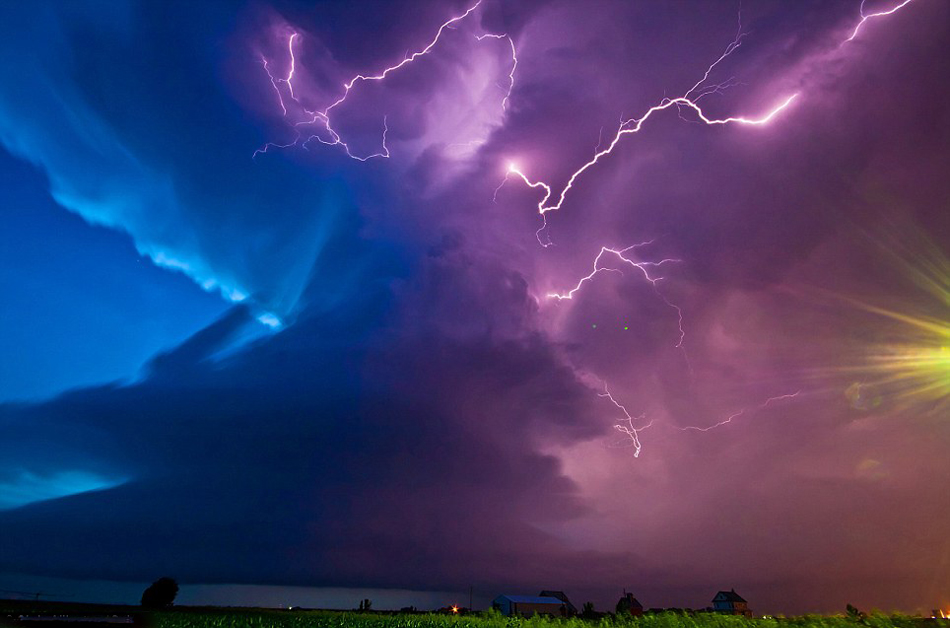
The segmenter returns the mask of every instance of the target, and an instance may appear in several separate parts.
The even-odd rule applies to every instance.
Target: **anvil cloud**
[[[143,581],[165,572],[183,581],[483,591],[560,589],[605,608],[626,587],[649,606],[705,606],[716,589],[736,587],[761,612],[837,611],[844,603],[919,611],[950,602],[949,423],[931,403],[858,402],[860,348],[890,333],[888,322],[853,303],[875,303],[947,317],[877,242],[897,233],[946,253],[950,118],[946,113],[950,9],[938,0],[916,0],[884,19],[868,19],[851,42],[861,2],[744,2],[740,9],[716,3],[484,1],[425,54],[379,81],[358,82],[334,110],[333,128],[354,156],[380,151],[385,120],[387,158],[354,161],[321,122],[299,124],[336,102],[347,79],[379,72],[429,44],[440,25],[472,6],[457,2],[334,3],[330,2],[152,3],[9,6],[0,10],[0,143],[45,173],[55,202],[91,223],[126,232],[140,253],[228,301],[226,313],[152,359],[132,379],[64,392],[53,398],[0,405],[0,572]],[[689,89],[735,37],[742,43],[710,76],[722,89],[700,100],[708,118],[761,117],[794,93],[799,96],[765,125],[701,125],[690,108],[660,110],[573,184],[538,242],[540,189],[511,174],[509,165],[558,191],[626,121]],[[636,261],[671,260],[645,274],[615,259],[566,300],[604,246],[618,250],[640,242]],[[641,426],[639,457],[622,431],[623,412],[603,396],[605,385]],[[865,14],[893,5],[866,2]]]

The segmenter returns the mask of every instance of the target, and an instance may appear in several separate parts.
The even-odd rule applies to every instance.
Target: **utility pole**
[[[470,597],[469,612],[473,611],[473,588],[471,584],[470,586]]]

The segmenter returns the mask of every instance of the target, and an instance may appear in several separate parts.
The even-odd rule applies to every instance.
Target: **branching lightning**
[[[718,119],[708,117],[698,103],[705,96],[722,91],[735,84],[735,77],[714,85],[705,85],[713,70],[739,47],[745,34],[742,31],[740,14],[739,28],[735,37],[716,60],[708,66],[702,77],[682,95],[674,98],[664,98],[638,118],[632,118],[621,121],[611,142],[604,148],[595,151],[593,157],[572,173],[558,194],[556,202],[550,202],[554,193],[552,186],[541,180],[533,181],[520,168],[510,162],[505,179],[514,174],[530,187],[544,190],[544,194],[536,206],[542,218],[542,226],[537,233],[539,242],[544,246],[548,246],[552,243],[541,241],[541,233],[547,227],[546,212],[558,210],[562,207],[570,190],[581,175],[611,153],[625,136],[638,133],[646,122],[656,113],[675,107],[681,114],[684,109],[691,109],[699,122],[710,125],[740,124],[757,126],[766,124],[793,102],[798,95],[797,93],[788,96],[766,114],[756,118],[737,116]],[[700,94],[692,96],[698,89]]]
[[[546,212],[558,210],[563,206],[568,193],[582,174],[612,152],[624,136],[638,133],[649,118],[658,112],[674,107],[693,109],[699,121],[708,125],[740,124],[751,125],[764,125],[789,106],[800,95],[796,93],[787,97],[766,114],[758,118],[748,118],[740,116],[717,119],[708,117],[696,101],[684,96],[671,99],[665,99],[659,104],[652,107],[640,118],[633,118],[623,121],[610,144],[598,152],[570,176],[566,184],[560,191],[556,202],[548,203],[553,194],[552,186],[542,181],[533,181],[514,164],[509,164],[508,175],[515,175],[522,179],[529,187],[544,189],[544,194],[537,206],[539,213],[545,221],[538,233],[541,246],[550,246],[550,240],[546,243],[540,240],[540,233],[546,226]]]
[[[800,93],[794,93],[779,100],[773,108],[757,117],[734,116],[723,118],[709,118],[698,103],[702,98],[713,93],[718,93],[737,84],[734,77],[724,82],[712,85],[706,84],[712,71],[741,46],[743,36],[740,11],[739,18],[739,27],[736,35],[720,56],[708,66],[702,77],[682,95],[674,98],[664,98],[638,118],[632,118],[621,121],[612,140],[605,148],[595,151],[594,156],[572,173],[553,201],[554,191],[550,184],[540,180],[535,181],[514,164],[510,163],[502,186],[510,175],[515,175],[531,188],[541,189],[545,192],[537,205],[537,209],[542,218],[542,225],[537,234],[542,247],[551,245],[550,237],[545,241],[541,239],[541,233],[547,228],[546,213],[561,209],[568,194],[580,176],[610,154],[625,136],[638,133],[652,116],[669,108],[676,107],[682,117],[683,110],[692,110],[698,122],[708,125],[721,125],[734,124],[754,126],[766,125],[793,103]],[[866,0],[862,0],[860,10],[861,18],[849,37],[843,43],[852,41],[858,34],[864,23],[870,19],[890,15],[909,4],[913,0],[904,0],[889,10],[865,14],[864,7]]]
[[[518,176],[529,188],[542,190],[543,194],[536,207],[543,221],[535,236],[544,248],[552,244],[549,234],[544,240],[541,235],[547,228],[547,212],[561,209],[577,179],[611,153],[624,136],[638,133],[653,115],[673,107],[677,108],[679,117],[685,120],[710,125],[737,124],[755,126],[766,125],[795,101],[799,93],[788,95],[769,111],[758,117],[733,116],[724,118],[709,118],[698,103],[702,98],[725,90],[738,84],[735,76],[716,84],[707,83],[714,69],[740,47],[744,36],[740,10],[736,35],[720,56],[708,66],[702,77],[680,96],[673,98],[664,98],[639,117],[621,121],[612,140],[605,148],[601,148],[600,137],[593,156],[570,175],[556,196],[551,185],[543,180],[532,180],[514,163],[509,163],[505,177],[495,190],[493,201],[512,175]],[[656,262],[638,262],[625,257],[626,253],[648,242],[623,249],[616,249],[603,246],[594,259],[592,271],[578,281],[574,288],[565,293],[552,293],[547,296],[560,300],[572,299],[580,289],[602,271],[621,272],[617,269],[601,266],[601,261],[605,254],[612,254],[621,261],[639,269],[661,299],[678,313],[680,337],[676,347],[682,348],[685,337],[682,309],[668,300],[657,288],[657,282],[663,277],[653,277],[647,269],[678,260],[666,259]],[[633,456],[638,457],[642,447],[638,433],[654,423],[637,429],[636,423],[645,420],[645,415],[634,417],[611,395],[605,383],[602,397],[606,397],[624,414],[624,419],[613,427],[629,438],[635,450]],[[754,409],[744,408],[722,420],[706,427],[695,426],[675,427],[681,431],[708,431],[721,427],[750,412],[761,410],[776,402],[796,398],[801,391],[769,398]],[[866,0],[862,0],[860,9],[861,19],[844,43],[852,41],[868,19],[894,14],[913,0],[905,0],[889,10],[866,14],[864,10]],[[936,360],[944,364],[946,357],[945,352],[935,360],[931,356],[921,359],[917,354],[902,363],[904,370],[900,377],[911,378],[905,372],[922,370],[920,364],[924,362],[929,369]],[[693,111],[695,120],[684,119],[683,112]],[[928,392],[946,385],[928,383]],[[894,316],[888,312],[884,315]]]
[[[860,7],[860,11],[861,19],[855,27],[850,35],[844,42],[849,42],[855,39],[863,25],[870,19],[880,17],[891,15],[910,3],[913,0],[904,0],[892,8],[888,10],[867,14],[864,13],[864,8],[867,0],[862,0]]]
[[[710,117],[699,104],[705,97],[722,92],[739,84],[735,76],[717,83],[708,82],[714,71],[741,46],[745,35],[740,10],[736,34],[717,59],[709,65],[698,80],[679,96],[662,99],[639,116],[621,120],[609,142],[603,148],[600,138],[591,158],[570,174],[563,186],[557,189],[546,181],[533,179],[514,162],[509,163],[503,181],[495,190],[493,200],[497,200],[500,189],[514,176],[542,195],[536,206],[542,223],[536,234],[539,243],[544,247],[552,246],[550,235],[541,236],[547,229],[547,214],[563,207],[571,191],[582,176],[612,153],[625,137],[638,133],[654,115],[673,108],[684,121],[710,126],[723,125],[765,126],[794,104],[800,94],[796,92],[777,98],[770,109],[753,116]],[[265,153],[271,148],[284,148],[299,145],[305,148],[313,141],[330,146],[340,146],[348,157],[360,161],[391,156],[385,140],[389,129],[387,117],[383,117],[380,151],[366,155],[355,154],[334,127],[331,119],[334,110],[344,104],[354,88],[360,83],[384,81],[388,76],[431,52],[438,44],[446,31],[451,30],[477,10],[483,0],[476,0],[468,9],[444,22],[427,45],[415,52],[407,53],[402,60],[374,74],[357,74],[343,84],[342,95],[323,109],[309,109],[301,102],[294,84],[297,62],[295,49],[302,36],[294,31],[287,40],[289,68],[285,76],[275,75],[267,58],[261,57],[263,67],[277,96],[283,118],[293,117],[291,110],[304,112],[300,119],[291,122],[295,138],[286,144],[268,143],[253,154]],[[677,312],[679,335],[676,347],[683,348],[685,337],[682,308],[667,299],[657,286],[664,277],[657,274],[659,267],[681,261],[669,257],[658,261],[641,261],[632,254],[649,241],[624,248],[602,247],[594,259],[591,272],[580,278],[569,291],[548,293],[548,298],[558,301],[573,300],[580,290],[602,272],[624,273],[622,269],[604,265],[605,257],[613,256],[621,266],[629,266],[638,270],[664,303]],[[608,399],[624,416],[614,427],[631,441],[637,458],[642,450],[639,433],[653,425],[653,421],[639,427],[646,415],[634,416],[613,396],[605,383],[601,397]],[[511,52],[511,66],[506,86],[498,85],[505,92],[500,106],[507,112],[514,88],[518,57],[514,40],[506,33],[486,33],[474,36],[479,43],[487,39],[507,41]],[[707,426],[672,427],[681,431],[708,431],[724,426],[744,415],[762,410],[774,403],[796,398],[802,391],[771,397],[756,407],[744,408],[722,420]],[[890,9],[868,13],[862,0],[860,7],[860,19],[842,45],[855,39],[866,22],[872,19],[892,15],[913,1],[903,0]],[[304,137],[302,129],[321,124],[322,130]],[[900,362],[904,370],[918,369],[918,362]],[[928,390],[947,386],[928,382]],[[899,319],[896,314],[881,310],[880,314]],[[945,365],[946,357],[944,352],[939,357],[941,368]],[[892,359],[887,367],[897,371]],[[945,325],[937,331],[945,337]],[[902,372],[895,377],[910,377]]]
[[[600,252],[595,259],[592,272],[578,281],[577,285],[566,293],[548,293],[548,297],[560,300],[572,299],[575,293],[581,288],[583,284],[591,280],[597,274],[603,271],[616,272],[622,272],[617,269],[602,267],[600,261],[604,254],[612,254],[622,261],[640,270],[646,280],[655,286],[662,277],[651,276],[647,267],[658,267],[666,263],[678,262],[682,260],[669,258],[656,262],[639,262],[625,257],[626,252],[654,243],[650,240],[621,249],[614,249],[606,247],[602,247]]]
[[[640,438],[640,433],[655,425],[664,425],[651,420],[640,427],[636,426],[646,420],[646,412],[634,417],[611,393],[608,387],[604,383],[604,393],[598,393],[599,397],[606,398],[623,413],[623,418],[613,427],[619,432],[623,434],[629,441],[630,446],[634,447],[634,457],[638,457],[642,449]],[[678,431],[692,431],[707,432],[726,425],[742,416],[763,410],[774,403],[793,399],[801,395],[801,390],[793,393],[775,396],[752,408],[744,408],[722,420],[714,424],[705,427],[693,426],[682,427],[669,424],[664,424]]]
[[[567,292],[561,293],[549,293],[547,297],[559,300],[572,300],[577,292],[597,275],[602,272],[610,272],[623,273],[620,269],[602,266],[601,261],[605,254],[613,255],[621,262],[637,269],[650,284],[657,295],[666,305],[676,311],[678,319],[679,339],[675,347],[681,348],[685,339],[685,331],[683,327],[683,313],[681,308],[669,301],[663,293],[659,291],[657,284],[664,278],[651,273],[649,269],[656,269],[665,264],[680,262],[682,260],[671,258],[666,258],[659,261],[638,261],[629,256],[629,252],[634,251],[638,248],[652,244],[654,240],[650,240],[621,249],[603,247],[594,259],[592,272],[581,278],[573,288]]]
[[[653,425],[653,420],[641,427],[636,427],[636,423],[643,421],[645,418],[645,413],[634,418],[626,408],[613,397],[605,383],[603,393],[599,393],[598,396],[606,398],[615,406],[623,412],[624,418],[618,423],[614,425],[615,429],[625,435],[630,440],[634,450],[634,458],[639,457],[642,447],[639,438],[639,432],[649,428]]]
[[[356,85],[363,82],[383,81],[391,74],[432,51],[440,41],[445,31],[454,29],[456,24],[471,15],[481,4],[482,0],[478,0],[464,12],[442,23],[432,40],[422,49],[406,55],[401,61],[375,74],[357,74],[343,84],[342,96],[322,110],[312,110],[305,107],[295,93],[293,81],[296,68],[295,43],[301,36],[295,31],[289,36],[287,45],[290,65],[287,75],[283,77],[276,76],[271,72],[269,60],[261,56],[262,65],[276,93],[283,116],[288,117],[288,107],[280,86],[285,85],[290,99],[294,101],[305,114],[305,118],[292,123],[294,140],[285,144],[269,142],[254,152],[253,157],[266,152],[271,148],[286,148],[300,144],[305,149],[310,142],[315,140],[322,144],[330,146],[340,146],[348,157],[364,162],[374,158],[390,158],[390,153],[386,143],[387,124],[384,116],[381,150],[368,155],[355,155],[349,145],[333,127],[331,116],[332,111],[344,103]],[[486,33],[474,37],[480,42],[486,39],[505,40],[509,43],[512,59],[511,69],[508,75],[508,84],[502,103],[502,109],[506,111],[515,82],[515,72],[518,64],[517,53],[513,39],[507,34]],[[328,138],[313,133],[302,141],[301,128],[321,123]]]

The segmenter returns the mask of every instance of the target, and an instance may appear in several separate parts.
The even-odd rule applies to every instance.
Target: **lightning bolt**
[[[678,319],[679,339],[675,347],[682,348],[685,337],[685,331],[683,327],[683,313],[681,308],[670,301],[666,297],[658,288],[657,284],[664,278],[651,274],[650,269],[655,269],[665,264],[681,262],[680,259],[668,258],[657,261],[638,261],[627,256],[629,252],[653,243],[653,239],[621,249],[602,247],[594,260],[591,272],[580,279],[572,289],[564,293],[549,293],[546,297],[558,300],[572,300],[577,292],[587,283],[593,280],[595,276],[603,272],[614,272],[623,274],[620,269],[602,266],[601,261],[604,256],[609,254],[617,258],[621,262],[639,270],[645,280],[649,282],[657,296],[669,307],[676,311]]]
[[[485,34],[476,36],[476,40],[481,41],[487,38],[502,40],[507,40],[510,46],[512,61],[511,69],[508,76],[509,82],[505,96],[502,101],[502,109],[507,110],[508,101],[514,88],[515,80],[515,73],[518,65],[517,52],[514,42],[508,34]]]
[[[315,140],[322,144],[331,146],[338,145],[342,146],[347,155],[352,159],[363,162],[367,161],[374,158],[390,158],[390,153],[386,142],[388,131],[388,116],[384,116],[383,121],[383,129],[381,139],[381,151],[364,156],[355,155],[351,153],[348,145],[328,126],[326,127],[332,134],[333,141],[327,141],[316,135],[311,135],[308,139],[303,142],[302,146],[305,150],[310,141]]]
[[[624,137],[638,133],[652,116],[667,109],[675,107],[681,115],[684,110],[692,110],[697,121],[706,125],[720,125],[735,124],[751,126],[762,126],[767,124],[792,104],[800,94],[794,93],[779,100],[774,107],[758,117],[733,116],[724,118],[709,118],[698,103],[704,97],[713,93],[718,93],[736,84],[734,78],[715,85],[705,85],[714,69],[740,47],[745,34],[742,30],[740,10],[739,17],[739,27],[736,35],[718,58],[708,66],[702,77],[682,95],[674,98],[664,98],[638,118],[630,118],[620,123],[611,142],[605,148],[595,151],[593,157],[583,164],[570,175],[566,183],[555,196],[552,185],[540,180],[533,180],[513,163],[509,164],[502,186],[511,175],[515,175],[531,188],[545,191],[537,205],[537,210],[542,218],[542,225],[537,234],[539,243],[543,246],[551,246],[550,237],[544,242],[540,235],[547,227],[546,213],[561,209],[570,191],[579,178],[611,153]],[[865,0],[861,1],[860,12],[861,18],[850,35],[842,44],[853,40],[867,20],[893,14],[913,1],[905,0],[888,10],[865,14],[864,10]],[[692,96],[698,90],[698,95]]]
[[[734,420],[744,415],[748,412],[754,412],[764,409],[774,402],[782,401],[795,398],[802,392],[797,390],[795,393],[785,394],[769,398],[763,403],[751,409],[745,408],[712,425],[704,427],[693,426],[679,427],[674,428],[683,431],[692,431],[707,432],[730,423]]]
[[[628,254],[639,248],[653,244],[653,239],[619,249],[603,247],[595,258],[591,272],[580,279],[572,289],[563,293],[548,293],[547,297],[558,301],[572,300],[582,287],[603,272],[613,272],[623,274],[622,270],[601,265],[601,261],[605,255],[611,255],[621,262],[637,269],[646,281],[650,283],[653,290],[663,302],[677,313],[679,336],[676,347],[682,349],[689,365],[684,345],[685,335],[682,309],[667,299],[665,295],[659,290],[657,284],[664,278],[650,272],[665,264],[681,262],[674,258],[667,258],[657,261],[638,261]],[[634,458],[638,457],[642,449],[639,433],[655,424],[653,420],[639,429],[636,425],[647,417],[644,413],[634,418],[624,405],[613,397],[606,383],[604,383],[604,392],[597,395],[606,398],[623,413],[624,417],[613,427],[619,432],[624,434],[634,448]]]
[[[273,148],[286,148],[300,144],[305,148],[313,140],[328,146],[340,146],[348,157],[364,162],[374,158],[390,158],[390,153],[385,143],[388,127],[385,119],[380,151],[369,155],[355,155],[349,145],[334,128],[331,119],[331,112],[345,102],[353,89],[360,83],[384,81],[390,74],[429,54],[438,44],[446,30],[455,29],[455,25],[476,11],[483,1],[478,0],[465,11],[443,22],[430,42],[420,50],[406,54],[402,60],[375,74],[357,74],[343,84],[342,96],[322,110],[308,110],[295,95],[293,80],[296,68],[295,43],[299,38],[299,33],[293,31],[288,40],[288,53],[290,61],[290,69],[285,77],[277,77],[271,71],[268,60],[261,56],[263,67],[276,93],[284,118],[289,113],[280,85],[285,85],[290,98],[297,103],[308,117],[293,123],[294,140],[286,144],[269,142],[254,152],[252,158]],[[513,39],[507,34],[486,33],[474,37],[480,42],[486,39],[507,40],[511,51],[512,63],[508,78],[508,86],[502,101],[502,109],[506,111],[515,82],[515,74],[518,63],[517,53]],[[301,143],[302,135],[300,128],[321,123],[329,139],[313,133]]]
[[[551,246],[550,237],[545,241],[541,239],[541,233],[547,229],[547,212],[558,210],[562,207],[570,190],[581,175],[611,153],[624,136],[638,133],[649,118],[658,112],[675,107],[681,112],[683,108],[692,109],[699,121],[708,125],[740,124],[751,125],[765,125],[786,108],[798,97],[798,93],[792,94],[763,116],[758,118],[732,117],[719,119],[709,118],[697,103],[700,98],[714,92],[706,91],[694,100],[684,96],[671,99],[665,99],[659,104],[652,107],[641,117],[622,121],[613,139],[607,147],[596,152],[592,158],[573,173],[559,193],[557,201],[549,204],[554,191],[549,184],[541,180],[533,181],[514,163],[509,163],[505,178],[495,192],[495,197],[511,175],[519,177],[528,187],[545,190],[537,206],[538,212],[542,218],[542,225],[536,233],[539,243],[544,247]],[[729,84],[718,84],[713,91],[718,91],[726,88]]]
[[[598,393],[599,397],[606,398],[623,413],[623,418],[613,427],[630,441],[630,445],[634,448],[634,457],[638,458],[642,450],[642,444],[640,438],[640,433],[656,424],[656,420],[651,420],[640,428],[636,426],[647,418],[645,413],[634,416],[614,397],[605,383],[603,393]],[[745,408],[714,424],[704,427],[693,426],[681,427],[666,424],[671,428],[681,431],[692,431],[707,432],[723,426],[748,413],[760,411],[777,402],[793,399],[801,395],[801,390],[788,394],[784,394],[768,398],[766,401],[751,409]]]
[[[614,149],[625,136],[638,133],[650,117],[657,113],[673,107],[693,109],[699,121],[707,125],[741,124],[759,126],[766,124],[790,105],[800,95],[796,93],[787,97],[766,114],[757,118],[750,118],[739,116],[717,119],[708,117],[697,103],[698,98],[694,101],[684,95],[673,99],[667,98],[651,108],[640,118],[632,118],[621,122],[613,139],[607,147],[595,153],[593,157],[573,173],[560,191],[556,202],[548,203],[554,193],[552,187],[544,181],[533,181],[513,163],[509,164],[507,176],[515,175],[531,188],[544,189],[544,194],[536,206],[544,222],[538,232],[539,242],[544,246],[550,246],[550,240],[546,243],[540,240],[540,234],[547,226],[545,215],[551,211],[559,210],[563,205],[569,192],[573,187],[578,178],[608,155],[612,153]]]
[[[344,92],[341,97],[322,112],[322,116],[327,116],[329,111],[346,101],[350,91],[358,82],[367,81],[382,81],[391,73],[396,71],[420,57],[427,55],[434,48],[441,38],[444,31],[453,27],[454,24],[466,18],[480,6],[482,0],[478,0],[463,13],[450,19],[442,24],[429,44],[421,50],[405,56],[403,60],[396,64],[388,67],[378,74],[372,75],[366,75],[358,74],[344,84]]]
[[[640,432],[647,429],[653,425],[652,420],[647,424],[639,428],[636,427],[636,423],[645,419],[645,413],[634,418],[626,408],[613,397],[605,383],[604,385],[604,392],[597,395],[601,397],[606,398],[615,406],[623,412],[624,416],[619,423],[614,425],[615,429],[623,434],[630,440],[634,450],[634,458],[639,457],[642,447],[639,437]]]
[[[550,184],[541,180],[533,180],[513,162],[509,163],[505,177],[494,192],[493,201],[497,201],[497,195],[512,175],[522,180],[528,187],[544,191],[536,207],[543,222],[535,234],[542,247],[552,246],[550,235],[544,241],[541,234],[547,230],[547,212],[560,210],[578,178],[610,154],[625,136],[638,133],[653,115],[673,107],[677,108],[679,117],[685,119],[682,112],[692,110],[695,120],[687,120],[708,125],[737,124],[755,126],[766,125],[792,104],[800,93],[794,93],[786,97],[770,110],[758,117],[733,116],[724,118],[709,118],[698,103],[701,99],[711,94],[720,93],[738,83],[734,76],[718,84],[706,84],[713,70],[741,46],[744,35],[740,8],[737,33],[719,57],[708,66],[702,77],[680,96],[673,98],[664,98],[638,118],[622,119],[612,140],[604,149],[599,148],[603,139],[599,138],[593,157],[572,173],[553,201],[554,191]],[[617,269],[601,266],[601,260],[607,253],[640,270],[660,298],[677,312],[680,336],[676,346],[682,348],[685,337],[682,309],[668,300],[657,288],[657,282],[663,278],[651,275],[647,268],[681,260],[666,259],[655,262],[638,262],[625,256],[627,252],[650,243],[646,242],[623,249],[614,249],[603,245],[594,260],[592,272],[580,279],[572,289],[565,293],[551,293],[547,297],[562,300],[572,299],[579,290],[601,272],[621,272]],[[634,417],[613,397],[605,384],[601,397],[607,397],[626,417],[613,427],[628,437],[635,449],[634,456],[638,457],[642,449],[639,432],[653,425],[652,421],[645,427],[637,428],[635,423],[645,419],[645,415]],[[801,391],[769,398],[754,409],[745,408],[714,424],[704,427],[696,426],[674,427],[681,431],[697,431],[706,432],[726,425],[749,412],[759,411],[776,402],[796,398]],[[865,14],[864,9],[866,0],[862,0],[860,8],[861,19],[844,43],[852,41],[858,34],[864,23],[870,19],[893,14],[913,0],[905,0],[889,10]]]
[[[282,93],[280,87],[281,84],[286,85],[291,99],[299,103],[295,95],[292,81],[296,70],[296,60],[294,50],[294,42],[299,37],[299,33],[293,31],[288,39],[288,51],[290,62],[290,67],[286,77],[278,77],[273,74],[270,69],[270,64],[266,57],[261,55],[261,61],[265,71],[277,95],[280,106],[284,116],[288,116],[288,110]]]
[[[860,14],[861,18],[853,30],[850,36],[843,43],[849,42],[854,40],[865,23],[870,19],[891,15],[912,2],[912,0],[904,0],[892,8],[888,10],[867,14],[864,13],[864,8],[867,0],[862,0],[860,7]]]
[[[509,163],[504,179],[495,190],[493,201],[503,186],[513,177],[542,194],[536,206],[543,223],[535,235],[543,247],[551,246],[550,235],[544,241],[541,235],[547,228],[547,213],[562,208],[575,184],[584,174],[610,155],[624,138],[638,133],[651,118],[669,109],[675,109],[680,118],[690,122],[712,126],[722,125],[765,126],[793,104],[800,94],[794,93],[776,99],[771,108],[756,116],[709,117],[699,103],[707,96],[720,93],[740,83],[733,77],[718,83],[708,83],[714,70],[741,47],[744,36],[740,9],[736,34],[717,59],[707,66],[700,79],[679,96],[662,99],[639,116],[621,120],[608,144],[602,148],[600,138],[592,157],[575,170],[557,192],[550,183],[532,178],[514,162]],[[403,59],[375,74],[357,74],[343,84],[342,95],[322,110],[309,110],[301,103],[294,85],[297,62],[295,50],[301,35],[294,31],[286,41],[290,64],[286,76],[277,76],[272,72],[269,61],[262,56],[261,62],[275,92],[284,118],[291,116],[288,100],[294,102],[307,116],[292,123],[295,139],[287,144],[267,143],[253,154],[265,153],[271,148],[286,148],[300,144],[305,148],[312,140],[330,146],[340,146],[348,157],[361,161],[391,156],[386,143],[389,123],[384,115],[380,152],[357,156],[334,128],[331,119],[333,111],[345,102],[353,89],[362,82],[384,81],[388,76],[431,52],[438,44],[446,30],[451,30],[477,10],[483,0],[478,0],[462,13],[443,22],[427,45],[415,52],[406,54]],[[656,272],[662,265],[679,262],[671,258],[654,261],[639,261],[631,253],[653,241],[622,248],[602,247],[594,259],[591,272],[583,277],[569,291],[549,293],[547,297],[559,301],[570,300],[601,272],[624,272],[620,269],[602,265],[604,258],[612,255],[620,264],[636,268],[662,300],[677,312],[679,329],[678,347],[682,349],[685,337],[682,309],[668,300],[657,286],[662,279]],[[639,433],[653,425],[653,421],[642,427],[636,427],[646,416],[635,417],[615,399],[605,383],[603,392],[598,395],[607,398],[625,417],[613,427],[629,438],[635,449],[634,456],[638,457],[642,448]],[[498,85],[505,93],[501,106],[507,111],[514,88],[518,58],[514,40],[507,33],[475,35],[478,42],[488,39],[508,41],[512,61],[506,87]],[[799,391],[770,398],[757,406],[740,410],[721,421],[708,426],[673,427],[681,431],[709,431],[726,425],[748,413],[760,411],[771,404],[798,397]],[[895,13],[913,1],[903,0],[890,9],[868,13],[862,0],[860,7],[860,19],[842,45],[855,39],[867,21]],[[301,129],[315,124],[322,124],[325,135],[312,134],[302,141]]]

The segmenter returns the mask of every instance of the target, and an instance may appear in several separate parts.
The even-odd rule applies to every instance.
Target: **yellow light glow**
[[[888,241],[877,243],[907,276],[931,299],[926,303],[919,299],[908,305],[889,304],[885,306],[861,301],[849,300],[857,307],[889,321],[880,331],[880,338],[865,346],[862,364],[845,368],[845,372],[859,376],[861,381],[848,388],[846,394],[855,406],[865,409],[879,405],[883,400],[903,408],[912,407],[925,413],[946,415],[950,405],[950,259],[926,236],[915,230],[910,234],[892,234]]]

